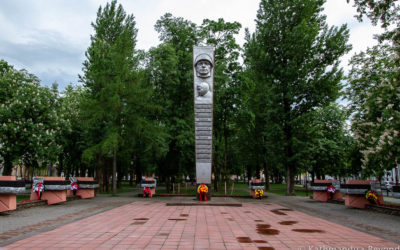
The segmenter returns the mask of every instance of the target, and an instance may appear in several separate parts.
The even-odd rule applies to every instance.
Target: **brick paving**
[[[137,249],[326,249],[335,247],[339,248],[366,249],[400,247],[396,243],[319,218],[272,203],[243,203],[243,207],[209,206],[166,206],[165,202],[147,200],[149,201],[139,201],[103,212],[59,227],[53,230],[35,235],[13,243],[4,247],[6,249]]]
[[[19,229],[10,230],[6,232],[0,234],[0,242],[6,240],[11,239],[14,237],[32,232],[33,231],[44,230],[49,227],[53,227],[55,223],[56,224],[59,224],[64,222],[68,222],[70,220],[75,218],[95,211],[112,205],[122,205],[121,202],[116,201],[118,202],[106,202],[100,205],[93,207],[88,208],[72,213],[67,214],[57,218],[53,219],[44,220],[38,223],[33,224],[18,228]],[[36,216],[33,213],[32,216]]]

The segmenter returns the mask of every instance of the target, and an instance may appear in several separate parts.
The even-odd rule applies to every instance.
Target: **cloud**
[[[35,30],[30,32],[28,41],[20,42],[15,42],[4,40],[0,40],[0,54],[2,58],[18,68],[24,68],[37,76],[41,79],[42,84],[49,86],[55,81],[59,82],[60,88],[64,88],[68,83],[77,81],[77,75],[81,68],[80,66],[84,59],[84,55],[81,50],[81,48],[73,44],[69,43],[67,39],[63,39],[63,35],[57,32],[45,30]],[[60,76],[69,76],[66,78],[60,78]]]
[[[90,23],[95,21],[98,8],[111,1],[95,0],[50,0],[1,0],[0,6],[0,57],[4,59],[17,68],[24,68],[36,75],[42,80],[42,84],[50,86],[52,82],[57,81],[61,89],[71,82],[77,83],[77,75],[81,73],[82,64],[85,59],[84,54],[90,43],[90,35],[94,33]],[[244,28],[248,27],[253,32],[255,28],[255,20],[260,0],[220,0],[216,1],[206,0],[119,0],[128,14],[133,14],[139,30],[137,48],[146,50],[159,44],[158,35],[153,26],[161,16],[168,12],[177,17],[182,17],[200,25],[205,18],[216,20],[221,17],[230,22],[237,21],[242,24],[242,31],[236,38],[239,43],[244,43]],[[358,23],[354,17],[356,10],[344,0],[328,0],[324,7],[328,24],[339,26],[344,23],[348,23],[351,30],[350,41],[353,45],[353,51],[343,59],[343,66],[347,68],[347,62],[351,55],[375,44],[372,35],[381,31],[377,28],[372,28],[368,22]]]

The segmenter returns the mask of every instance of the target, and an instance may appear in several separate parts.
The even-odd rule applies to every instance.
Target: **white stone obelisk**
[[[194,103],[195,125],[195,145],[196,167],[196,180],[197,184],[203,183],[210,187],[211,181],[212,157],[213,106],[214,80],[214,47],[208,46],[194,46],[193,50],[194,84]]]

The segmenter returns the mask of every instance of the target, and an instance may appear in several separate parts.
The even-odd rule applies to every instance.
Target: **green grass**
[[[17,203],[24,200],[30,200],[30,195],[17,195],[16,197]]]
[[[226,195],[250,195],[248,185],[244,184],[234,184],[234,188],[232,192],[232,187],[231,185],[227,185]],[[180,184],[180,188],[178,193],[178,185],[175,184],[174,191],[175,194],[179,194],[177,193],[184,194],[195,195],[197,187],[196,186],[192,186],[189,184],[187,185],[187,189],[185,184]],[[215,193],[213,186],[211,192],[214,194],[218,194],[223,195],[225,194],[224,185],[224,184],[220,185],[219,186],[219,191]],[[156,188],[156,194],[167,193],[166,187],[162,186]]]
[[[248,184],[239,183],[235,183],[234,186],[233,193],[231,184],[227,184],[227,195],[249,195],[249,188]],[[270,183],[270,190],[265,192],[273,193],[280,195],[286,195],[286,184],[274,184]],[[135,191],[139,193],[143,190],[141,188],[137,188],[135,183],[133,187],[129,186],[129,182],[122,182],[122,187],[117,189],[117,194]],[[189,184],[182,183],[180,184],[179,193],[183,194],[196,195],[196,187]],[[304,187],[300,186],[295,186],[295,190],[296,196],[306,196],[306,192]],[[224,183],[219,184],[219,191],[215,192],[212,188],[212,193],[221,195],[225,194]],[[158,185],[156,188],[156,194],[167,193],[167,191],[164,185]],[[178,186],[176,183],[174,186],[174,193],[178,195]],[[108,194],[112,195],[112,187],[110,187],[110,193],[102,192],[102,194]],[[308,196],[312,195],[311,190],[308,190]]]
[[[281,195],[286,195],[286,184],[270,184],[270,190],[266,191],[267,192],[276,194]],[[308,196],[312,195],[312,194],[311,190],[308,190],[308,195],[306,195],[306,190],[304,187],[300,186],[295,186],[295,192],[296,196]]]
[[[123,193],[131,192],[137,190],[135,182],[134,181],[133,186],[129,186],[129,182],[127,181],[123,181],[121,184],[121,188],[117,188],[117,195]],[[109,192],[98,192],[101,194],[108,194],[112,195],[112,183],[110,183]]]
[[[385,206],[386,205],[389,205],[400,206],[400,201],[399,203],[393,202],[384,201]]]

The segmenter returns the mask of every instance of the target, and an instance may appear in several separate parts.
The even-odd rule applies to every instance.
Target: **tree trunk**
[[[166,176],[165,182],[166,184],[167,193],[170,193],[170,176]]]
[[[226,128],[226,119],[224,119],[224,152],[224,156],[223,171],[224,179],[226,182],[228,174],[227,168],[228,158],[228,132]]]
[[[103,172],[102,168],[98,167],[97,169],[96,178],[97,182],[98,180],[99,186],[99,190],[104,191],[103,173]]]
[[[3,176],[10,176],[12,174],[12,170],[13,166],[11,158],[9,155],[4,155],[4,163]]]
[[[287,165],[289,166],[286,166],[286,179],[287,187],[286,194],[287,196],[291,196],[295,195],[294,188],[294,170],[291,165]]]
[[[257,160],[256,169],[255,177],[258,179],[260,179],[261,166],[260,165],[259,160]]]
[[[269,183],[270,177],[270,171],[267,162],[267,151],[265,143],[266,143],[266,138],[267,137],[263,136],[263,144],[264,144],[262,149],[263,151],[263,167],[265,179],[265,186],[266,190],[270,190],[270,181]]]
[[[113,188],[112,192],[115,197],[117,188],[116,181],[117,165],[117,158],[116,151],[116,147],[114,147],[113,154],[113,163],[112,180],[112,185],[113,183],[112,190]]]
[[[315,172],[313,169],[311,172],[312,180],[313,183],[315,179]]]
[[[81,164],[79,172],[80,172],[80,176],[82,177],[86,177],[86,171],[87,173],[86,169],[87,171],[86,166],[85,164]]]
[[[104,163],[103,166],[103,174],[104,186],[104,190],[102,190],[108,193],[109,193],[109,182],[108,165],[108,160],[102,162]]]
[[[63,173],[64,163],[63,165],[64,159],[63,154],[60,154],[59,158],[59,162],[57,176],[59,176],[60,178],[62,171]]]
[[[285,137],[287,145],[285,147],[285,158],[286,176],[286,180],[287,186],[286,195],[289,196],[295,195],[294,188],[294,182],[295,168],[292,163],[290,159],[291,159],[293,155],[292,148],[292,138],[291,129],[289,125],[285,125]]]
[[[263,170],[264,168],[265,182],[265,188],[266,190],[270,190],[270,181],[269,183],[270,175],[269,170],[266,159],[264,157]]]
[[[248,164],[246,167],[247,167],[246,171],[247,177],[247,184],[251,179],[251,168]]]
[[[142,180],[142,176],[143,172],[142,174],[141,164],[139,159],[138,158],[135,165],[136,165],[136,183],[138,186],[141,182]]]
[[[284,124],[285,144],[286,142],[285,149],[285,157],[286,179],[287,186],[286,195],[289,195],[287,196],[295,195],[294,190],[294,182],[295,168],[291,160],[293,155],[292,146],[292,130],[290,122],[291,120],[291,116],[290,112],[291,109],[289,101],[285,97],[286,92],[284,95],[283,103],[284,107],[284,113],[285,119]]]
[[[79,168],[77,167],[76,167],[74,176],[79,177],[80,176],[79,172]]]
[[[122,173],[121,169],[121,167],[117,172],[118,173],[117,180],[117,188],[121,188],[122,186],[123,171]]]
[[[133,187],[133,183],[134,175],[133,169],[130,169],[129,177],[130,175],[129,182],[129,186]]]

